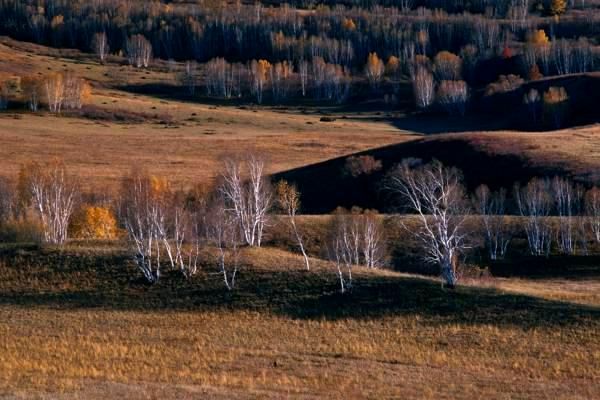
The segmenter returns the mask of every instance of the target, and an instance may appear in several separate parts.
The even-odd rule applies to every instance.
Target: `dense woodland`
[[[96,54],[101,62],[125,62],[137,68],[153,68],[153,57],[169,61],[177,80],[189,95],[201,94],[222,98],[247,98],[257,102],[282,103],[302,98],[339,103],[360,97],[381,100],[392,105],[406,102],[407,92],[402,85],[412,88],[414,105],[421,109],[437,109],[461,115],[467,112],[474,99],[499,93],[521,90],[522,110],[535,125],[541,121],[546,128],[560,127],[564,122],[570,94],[560,86],[523,91],[523,83],[547,77],[594,71],[600,66],[598,43],[600,13],[597,2],[581,0],[429,1],[347,1],[334,4],[306,2],[272,3],[179,2],[98,0],[94,1],[29,1],[1,0],[0,4],[1,34],[50,46],[75,48]],[[543,118],[546,113],[556,117]]]

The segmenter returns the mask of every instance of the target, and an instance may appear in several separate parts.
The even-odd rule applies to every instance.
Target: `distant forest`
[[[60,48],[74,48],[98,54],[101,59],[120,56],[136,67],[148,67],[153,58],[188,63],[179,74],[180,82],[194,93],[196,85],[204,87],[207,95],[225,98],[250,96],[260,103],[265,99],[277,103],[299,95],[343,103],[357,87],[368,88],[368,94],[395,104],[402,95],[401,82],[412,86],[415,107],[425,109],[434,104],[451,113],[463,114],[474,90],[483,91],[487,95],[519,88],[525,82],[547,77],[594,71],[599,67],[600,2],[580,0],[433,0],[429,1],[393,0],[302,1],[255,3],[210,1],[80,0],[0,0],[0,33],[18,39]],[[528,92],[522,97],[533,113],[546,96],[552,104],[565,102],[570,94],[558,87],[546,93]]]

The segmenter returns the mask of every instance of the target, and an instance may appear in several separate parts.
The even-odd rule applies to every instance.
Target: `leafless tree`
[[[23,171],[26,175],[26,181],[32,197],[32,203],[41,221],[45,242],[53,244],[63,244],[67,239],[69,222],[74,209],[78,194],[77,185],[73,178],[68,175],[64,163],[57,160],[45,165],[34,163],[27,165]]]
[[[475,210],[478,214],[482,221],[485,232],[486,245],[491,260],[495,260],[504,258],[510,242],[510,235],[507,224],[505,212],[506,191],[502,188],[497,192],[491,192],[489,188],[485,185],[481,185],[476,189],[473,201]]]
[[[135,250],[135,263],[149,283],[155,283],[159,281],[161,272],[161,242],[157,225],[166,212],[160,197],[160,191],[153,183],[151,177],[141,170],[134,170],[123,179],[120,196],[121,200],[121,217],[129,238]]]
[[[194,61],[186,61],[183,71],[179,72],[178,78],[179,82],[187,89],[189,95],[194,96],[196,88],[198,82],[197,77],[197,63]]]
[[[143,67],[147,68],[149,64],[152,57],[152,45],[142,34],[137,34],[129,37],[126,43],[126,52],[129,64],[134,66],[138,68]]]
[[[420,160],[406,159],[393,170],[387,181],[387,187],[392,191],[400,195],[417,215],[418,226],[416,229],[405,226],[421,243],[425,251],[424,257],[426,261],[439,265],[445,285],[452,288],[456,285],[458,278],[456,269],[459,255],[467,248],[466,240],[468,232],[464,223],[469,210],[465,198],[465,194],[460,171],[455,168],[444,167],[438,160],[424,166]]]
[[[594,187],[586,192],[585,199],[585,206],[586,212],[592,232],[596,240],[596,242],[600,243],[600,188]]]
[[[301,85],[302,96],[304,97],[306,96],[308,80],[309,72],[309,63],[305,60],[303,59],[299,62],[298,67],[298,73]]]
[[[206,86],[208,95],[214,95],[229,98],[241,95],[242,67],[238,64],[229,63],[223,58],[215,58],[205,64]]]
[[[0,176],[0,226],[2,226],[11,216],[15,214],[16,198],[16,192],[13,184],[7,177]]]
[[[579,38],[575,45],[574,54],[574,67],[577,72],[587,72],[593,69],[594,65],[594,57],[593,48],[588,39],[584,37]]]
[[[296,215],[300,208],[300,195],[295,185],[291,185],[283,180],[278,183],[276,188],[278,204],[287,214],[291,228],[298,243],[298,245],[304,258],[305,265],[307,270],[310,270],[310,265],[308,256],[305,250],[304,243],[302,236],[298,230],[296,222]]]
[[[243,234],[244,239],[247,245],[260,247],[264,229],[268,220],[268,215],[272,202],[272,191],[264,172],[265,164],[263,159],[253,155],[248,155],[244,161],[230,159],[226,160],[220,190],[225,200],[227,208],[235,215]]]
[[[557,228],[557,242],[560,251],[565,254],[572,254],[576,251],[577,235],[582,233],[580,228],[578,230],[579,222],[582,218],[578,215],[582,212],[582,203],[584,192],[581,187],[573,185],[573,183],[565,178],[555,177],[552,181],[552,193],[554,197],[555,207],[558,214],[559,220]]]
[[[239,267],[238,255],[240,236],[240,230],[239,223],[235,214],[230,211],[226,205],[226,201],[221,196],[217,195],[210,204],[206,216],[206,234],[208,242],[212,244],[218,251],[218,264],[219,274],[222,275],[225,286],[229,290],[234,290],[236,282],[236,277]],[[231,255],[232,261],[228,262],[228,255]]]
[[[65,84],[64,75],[60,74],[52,74],[46,77],[44,84],[47,103],[50,111],[56,113],[60,113],[62,108],[65,96]]]
[[[556,70],[559,75],[570,74],[573,70],[574,58],[574,54],[573,47],[569,41],[565,39],[559,39],[552,41],[551,51],[552,53],[552,57]]]
[[[173,269],[179,269],[182,274],[187,278],[195,275],[198,269],[201,246],[201,223],[198,213],[188,210],[183,206],[182,201],[177,195],[173,195],[165,194],[165,204],[167,208],[164,213],[157,213],[153,214],[156,218],[154,222],[158,237],[161,241],[169,260],[170,264]]]
[[[44,89],[43,80],[36,76],[32,75],[33,76],[26,76],[21,79],[21,87],[23,95],[26,100],[31,111],[36,112],[38,109],[40,101],[43,96]]]
[[[518,184],[515,185],[514,194],[520,215],[525,219],[525,229],[527,236],[530,252],[533,255],[549,255],[551,248],[551,225],[548,219],[552,204],[550,192],[550,182],[546,179],[533,178],[525,187],[521,188]]]
[[[108,40],[107,36],[105,32],[99,32],[94,35],[92,41],[92,47],[94,51],[99,58],[102,64],[104,63],[109,52],[109,47]]]
[[[541,99],[539,93],[536,89],[532,88],[523,96],[523,103],[526,105],[530,115],[534,124],[538,122],[538,116],[540,112],[539,110],[541,105]]]
[[[417,66],[414,74],[412,77],[412,83],[415,100],[417,107],[422,108],[427,108],[433,103],[435,90],[433,76],[424,66]]]
[[[358,238],[356,230],[353,233],[353,225],[351,216],[344,211],[338,210],[332,217],[330,232],[327,247],[327,255],[330,261],[334,263],[340,284],[341,294],[352,288],[352,269],[358,255],[359,248],[356,239]]]
[[[361,216],[362,237],[361,243],[362,253],[364,264],[367,268],[378,268],[384,265],[386,253],[385,248],[385,242],[383,234],[383,225],[377,213],[370,211],[365,211]]]

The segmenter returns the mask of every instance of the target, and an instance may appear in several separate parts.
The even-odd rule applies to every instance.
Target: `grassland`
[[[185,185],[208,180],[216,175],[225,156],[250,150],[261,153],[270,158],[269,173],[297,169],[334,158],[367,151],[374,154],[396,152],[390,159],[413,155],[405,151],[419,146],[426,151],[421,155],[452,160],[456,143],[472,148],[478,164],[462,166],[473,171],[494,170],[493,159],[503,156],[512,156],[511,162],[516,165],[530,165],[538,169],[557,170],[589,180],[596,179],[600,166],[600,132],[597,126],[542,133],[506,132],[480,119],[415,118],[396,112],[345,110],[330,106],[264,107],[229,105],[200,98],[196,101],[142,94],[127,90],[153,84],[174,85],[174,74],[169,72],[166,62],[158,62],[149,70],[137,70],[121,64],[116,59],[103,66],[91,57],[73,50],[57,50],[0,37],[0,76],[4,78],[20,74],[42,74],[52,71],[72,70],[89,80],[94,88],[91,102],[83,112],[59,117],[18,111],[0,114],[0,170],[5,174],[14,175],[22,163],[32,160],[42,161],[61,156],[88,186],[113,187],[133,164],[145,166],[153,173],[169,177],[177,184]],[[320,122],[323,114],[337,116],[335,122]]]
[[[244,250],[237,290],[226,292],[210,258],[192,280],[186,281],[176,272],[168,271],[157,286],[146,286],[120,243],[70,244],[63,249],[16,246],[0,246],[0,397],[15,398],[421,398],[439,399],[516,398],[591,399],[600,397],[600,285],[597,274],[584,277],[492,278],[469,280],[455,291],[443,291],[433,278],[386,271],[356,271],[354,291],[341,296],[331,264],[314,259],[314,271],[304,272],[301,258],[280,249]],[[253,150],[269,157],[269,173],[288,172],[311,183],[303,186],[303,203],[323,206],[324,186],[346,197],[345,184],[360,192],[353,182],[339,182],[340,167],[349,153],[366,152],[384,161],[386,168],[403,157],[414,155],[461,161],[466,172],[483,175],[511,171],[510,179],[525,177],[518,172],[559,171],[591,182],[600,170],[600,131],[597,126],[542,133],[507,132],[477,121],[414,118],[395,112],[377,112],[313,106],[283,108],[230,105],[136,93],[132,86],[175,83],[164,62],[148,70],[133,70],[112,59],[106,66],[74,50],[56,50],[1,38],[0,43],[0,77],[70,69],[89,80],[95,88],[91,103],[84,111],[58,117],[15,110],[0,114],[0,173],[14,176],[23,162],[61,157],[88,188],[113,188],[133,164],[142,165],[182,186],[213,179],[226,155]],[[301,217],[300,227],[314,239],[323,227]],[[319,243],[308,242],[310,253],[317,256]],[[320,122],[323,114],[336,116],[336,122]]]
[[[563,285],[555,281],[497,280],[471,284],[448,294],[433,280],[385,271],[358,271],[352,294],[339,295],[332,267],[320,261],[310,273],[303,270],[301,258],[276,249],[244,251],[238,289],[228,293],[209,264],[191,281],[184,281],[176,272],[168,273],[160,284],[150,288],[142,283],[122,250],[111,245],[101,247],[72,247],[62,250],[11,247],[2,249],[0,292],[0,365],[4,366],[0,381],[0,395],[23,397],[82,398],[126,397],[131,398],[242,398],[322,397],[337,398],[541,398],[588,399],[600,396],[599,307],[596,283]]]

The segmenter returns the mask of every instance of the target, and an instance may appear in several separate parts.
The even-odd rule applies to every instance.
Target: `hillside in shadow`
[[[549,163],[544,166],[533,166],[517,152],[491,153],[479,146],[476,135],[463,136],[459,135],[429,137],[393,145],[355,154],[355,156],[371,156],[382,163],[382,169],[367,175],[353,176],[345,172],[347,157],[342,157],[273,175],[274,180],[284,179],[297,185],[302,195],[303,213],[327,213],[339,206],[348,208],[353,206],[390,211],[390,195],[383,188],[383,179],[390,169],[406,158],[413,157],[426,161],[437,159],[447,165],[456,166],[463,171],[467,188],[472,189],[484,182],[491,187],[512,187],[515,181],[526,181],[535,176],[561,174],[561,169]]]
[[[289,254],[273,249],[249,250],[243,258],[237,288],[227,292],[213,264],[206,264],[194,279],[187,280],[177,271],[166,269],[159,283],[151,286],[146,284],[125,253],[111,248],[85,250],[69,249],[57,250],[18,246],[0,249],[0,270],[5,278],[0,283],[0,305],[38,306],[64,309],[153,310],[225,311],[238,309],[262,312],[269,312],[299,319],[366,319],[403,315],[420,315],[428,318],[431,324],[455,322],[472,325],[487,324],[528,328],[557,325],[588,323],[597,324],[600,319],[600,310],[596,307],[542,299],[522,294],[507,294],[491,288],[461,287],[453,291],[443,290],[436,280],[356,269],[353,289],[350,293],[340,294],[333,266],[323,263],[310,272],[303,270],[301,263],[294,266]]]

